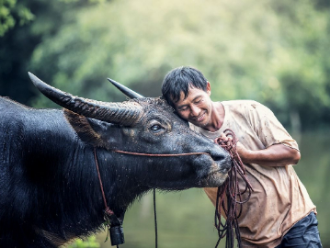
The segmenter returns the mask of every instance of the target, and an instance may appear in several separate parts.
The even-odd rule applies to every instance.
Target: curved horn
[[[55,103],[76,113],[88,117],[97,119],[111,123],[117,124],[125,126],[130,126],[138,121],[142,112],[142,107],[138,103],[132,102],[115,103],[98,101],[74,96],[68,93],[64,92],[49,85],[45,83],[38,78],[36,76],[29,72],[29,76],[33,83],[37,88],[40,91],[47,97]]]
[[[108,77],[108,81],[109,81],[117,88],[123,93],[130,98],[143,98],[143,96],[138,93],[136,93],[136,92],[121,84],[109,78]]]

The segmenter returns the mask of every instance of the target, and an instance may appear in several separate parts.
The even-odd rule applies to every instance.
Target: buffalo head
[[[175,190],[193,187],[218,187],[225,181],[231,162],[227,153],[223,149],[206,138],[190,130],[187,123],[173,113],[173,109],[163,100],[159,98],[140,98],[118,103],[97,101],[74,96],[48,85],[29,72],[30,77],[34,84],[45,96],[66,109],[66,118],[79,136],[83,141],[97,147],[105,149],[112,153],[119,150],[151,155],[139,155],[119,154],[117,163],[128,164],[127,179],[135,178],[137,184],[150,188],[171,189]],[[174,154],[170,157],[158,157],[153,154]],[[184,153],[197,153],[201,154],[178,155]]]

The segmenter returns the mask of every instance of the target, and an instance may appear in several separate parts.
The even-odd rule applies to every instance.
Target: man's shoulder
[[[226,101],[222,102],[223,105],[228,114],[229,117],[237,117],[247,119],[251,122],[256,120],[260,120],[261,118],[274,119],[275,116],[271,109],[270,109],[266,106],[256,101],[252,100],[232,100],[230,101]]]
[[[242,111],[246,111],[250,109],[256,109],[259,107],[265,107],[262,104],[254,100],[231,100],[229,101],[225,101],[221,102],[225,108],[227,108],[231,110],[232,111],[237,111],[241,112]]]

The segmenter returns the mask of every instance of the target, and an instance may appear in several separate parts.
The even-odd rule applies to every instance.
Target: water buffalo
[[[116,227],[122,223],[126,209],[138,196],[153,188],[168,190],[178,190],[194,187],[210,187],[221,185],[224,181],[231,164],[228,154],[224,150],[207,139],[191,131],[185,122],[175,115],[172,108],[159,98],[140,98],[120,103],[102,102],[73,96],[52,87],[30,74],[32,81],[41,92],[64,109],[36,109],[25,106],[6,98],[0,97],[0,247],[57,247],[71,239],[88,235],[100,229],[105,218],[105,206],[109,206],[112,225]],[[158,156],[154,154],[170,154],[179,156]],[[135,152],[128,155],[122,152]]]

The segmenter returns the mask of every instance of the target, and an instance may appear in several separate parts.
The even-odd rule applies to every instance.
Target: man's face
[[[211,92],[210,88],[210,84],[208,82],[207,86],[207,90],[203,91],[202,89],[194,88],[189,88],[188,94],[186,98],[184,98],[184,94],[185,93],[181,92],[180,100],[178,102],[174,102],[174,105],[178,113],[182,118],[195,125],[203,128],[207,128],[207,125],[211,123],[213,106],[210,97]]]

